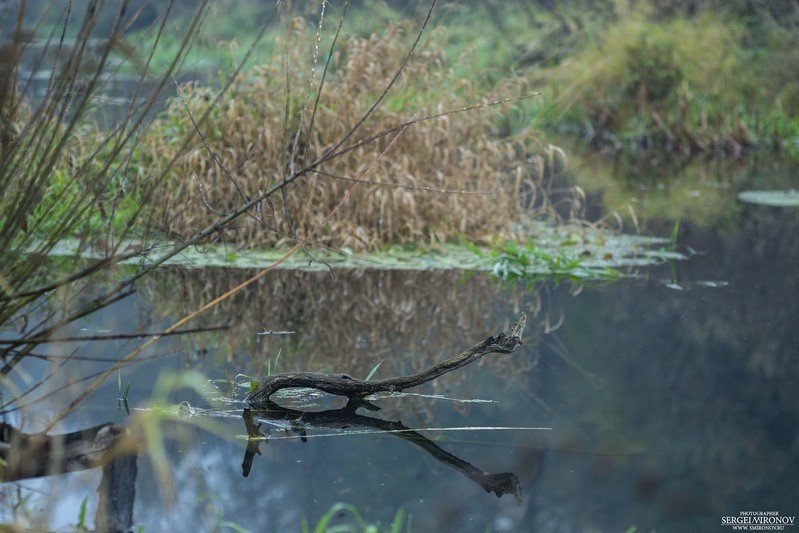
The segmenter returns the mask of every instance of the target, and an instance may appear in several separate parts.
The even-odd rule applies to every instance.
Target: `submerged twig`
[[[527,319],[526,314],[522,313],[518,320],[507,333],[502,333],[488,338],[458,355],[439,363],[424,371],[411,375],[372,381],[360,380],[345,374],[304,372],[277,373],[265,377],[247,399],[247,403],[255,407],[265,405],[273,393],[284,388],[311,388],[353,399],[364,398],[369,395],[380,392],[399,392],[429,382],[446,373],[467,365],[490,353],[514,353],[522,343],[521,338]]]

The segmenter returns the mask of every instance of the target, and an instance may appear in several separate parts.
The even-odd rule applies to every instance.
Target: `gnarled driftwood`
[[[439,363],[428,369],[412,375],[372,381],[356,379],[346,374],[303,372],[276,373],[265,377],[247,399],[247,403],[256,408],[266,405],[271,395],[280,389],[289,388],[311,388],[353,399],[363,398],[371,394],[382,392],[397,392],[426,383],[446,373],[469,364],[488,354],[495,353],[507,354],[516,351],[521,344],[521,336],[528,320],[523,312],[518,320],[507,333],[502,333],[488,338],[466,351],[456,356]]]

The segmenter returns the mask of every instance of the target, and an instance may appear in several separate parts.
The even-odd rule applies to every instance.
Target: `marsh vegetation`
[[[682,455],[675,447],[644,466],[633,457],[662,439],[656,424],[640,424],[640,445],[620,442],[612,413],[634,366],[626,354],[603,353],[596,362],[571,352],[601,350],[609,331],[646,328],[649,312],[665,325],[684,302],[669,298],[637,306],[638,323],[625,310],[638,302],[627,286],[607,290],[601,284],[626,277],[677,290],[727,286],[674,263],[698,252],[680,241],[712,231],[728,239],[739,229],[759,241],[758,222],[780,229],[779,247],[741,243],[735,254],[795,256],[794,220],[735,203],[744,183],[760,189],[769,179],[751,179],[753,165],[721,157],[697,164],[694,155],[736,156],[757,151],[769,174],[788,173],[799,150],[799,9],[767,2],[711,2],[701,11],[691,2],[327,2],[306,4],[216,1],[153,3],[134,1],[31,2],[0,6],[0,342],[3,420],[32,431],[70,430],[112,405],[153,469],[146,483],[162,489],[155,504],[146,490],[136,504],[160,510],[170,502],[203,509],[196,523],[219,530],[253,528],[227,486],[223,501],[209,503],[173,483],[182,476],[198,488],[216,482],[171,456],[177,442],[207,459],[195,444],[211,435],[239,455],[231,418],[249,381],[275,370],[341,372],[380,378],[416,372],[502,327],[523,310],[532,320],[522,353],[428,385],[423,395],[384,399],[385,415],[414,426],[477,432],[451,448],[501,450],[481,457],[492,471],[517,470],[524,492],[534,494],[544,455],[556,471],[574,442],[589,452],[586,469],[599,476],[618,462],[656,484]],[[299,451],[326,483],[295,478],[278,451],[265,451],[284,485],[257,482],[277,523],[309,530],[308,517],[317,515],[319,532],[346,514],[354,530],[430,528],[458,522],[466,530],[505,529],[540,520],[534,496],[512,511],[505,502],[471,508],[451,498],[450,478],[430,478],[426,468],[407,468],[407,453],[389,444],[384,455],[344,430],[348,444],[330,446],[341,459]],[[680,346],[701,353],[696,362],[680,351],[680,366],[711,374],[719,363],[714,345],[730,343],[733,372],[766,380],[771,399],[761,403],[748,388],[739,398],[761,410],[776,404],[795,417],[781,374],[791,337],[743,336],[748,310],[732,299],[717,313],[690,297],[702,327],[679,329]],[[327,467],[364,456],[385,468],[357,468],[357,477],[379,497],[348,502],[340,476]],[[51,528],[56,521],[27,508],[27,496],[2,492],[3,520],[15,527]],[[667,374],[689,404],[698,380],[682,379],[663,361],[637,372],[651,382]],[[758,437],[779,458],[791,440],[784,421],[770,420]],[[734,430],[725,446],[716,446],[701,434],[675,436],[675,442],[740,457]],[[700,452],[680,465],[697,473],[692,483],[714,483],[719,475]],[[634,516],[643,524],[672,519],[672,498]],[[570,426],[548,440],[533,432],[530,411],[553,425]],[[613,296],[584,312],[569,298],[584,291]],[[285,488],[317,498],[281,515]],[[721,490],[718,502],[691,501],[711,515],[737,499]],[[295,426],[270,426],[272,439],[307,439]],[[552,335],[571,320],[582,326],[574,342]],[[617,311],[604,329],[586,316],[608,307]],[[794,305],[766,312],[777,324],[789,324]],[[290,257],[317,272],[273,271]],[[550,377],[587,402],[583,405],[548,387]],[[300,410],[328,405],[325,398],[297,398]],[[618,530],[632,524],[610,523],[587,510],[587,521]],[[619,230],[658,234],[666,240],[620,237]],[[642,263],[671,261],[667,277]],[[561,520],[582,513],[552,505]],[[85,527],[86,499],[72,514]],[[225,268],[197,269],[219,255]],[[390,500],[393,508],[371,513],[370,505]],[[650,497],[647,480],[635,485],[644,501]],[[769,287],[757,294],[777,300],[781,292]],[[402,488],[400,498],[375,480]],[[554,473],[557,491],[570,482]],[[734,392],[719,386],[719,402]],[[653,386],[662,401],[669,388]],[[624,406],[631,421],[642,413]],[[689,408],[675,400],[678,415]]]

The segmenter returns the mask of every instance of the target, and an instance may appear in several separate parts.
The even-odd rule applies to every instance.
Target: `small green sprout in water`
[[[128,402],[128,397],[131,384],[132,383],[128,382],[123,392],[122,388],[121,369],[118,373],[118,410],[120,410],[123,406],[127,414],[129,417],[130,413]]]
[[[324,533],[331,532],[350,533],[354,532],[371,533],[379,533],[383,530],[387,533],[401,533],[405,524],[410,530],[410,517],[406,517],[406,511],[402,508],[398,509],[388,529],[382,529],[377,525],[368,523],[353,504],[339,502],[333,505],[320,519],[316,526],[311,531],[306,518],[302,519],[301,529],[303,533]],[[334,520],[340,522],[339,524],[330,524]]]
[[[80,507],[78,517],[78,522],[76,526],[76,531],[86,531],[86,518],[87,510],[88,496],[83,498]]]
[[[382,360],[374,366],[365,379],[365,381],[370,381],[371,379],[382,364],[385,360]]]
[[[267,364],[267,375],[270,375],[277,372],[277,365],[280,358],[280,356],[282,352],[282,348],[281,348],[275,358],[274,367],[273,369],[272,365],[272,361],[271,358],[268,359]]]
[[[678,276],[675,261],[670,261],[671,277],[671,282],[667,286],[674,289],[682,290]],[[670,251],[676,252],[680,226],[680,222],[678,219],[674,225],[671,236],[670,247]]]
[[[680,222],[681,221],[677,220],[674,225],[672,231],[670,242],[671,246],[671,251],[676,251],[679,233],[680,227]]]
[[[242,381],[242,384],[248,388],[249,392],[253,392],[259,385],[259,381],[254,377],[247,374],[239,373],[234,376],[232,380],[227,378],[221,378],[208,380],[212,383],[228,386],[227,393],[230,397],[235,396],[236,392],[239,387],[239,382]]]

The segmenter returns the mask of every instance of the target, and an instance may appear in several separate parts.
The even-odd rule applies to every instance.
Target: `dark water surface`
[[[130,416],[119,408],[117,378],[108,381],[61,430],[115,420],[137,431],[156,418],[151,409],[158,375],[189,376],[197,368],[208,378],[232,378],[239,373],[258,375],[277,365],[278,370],[340,371],[362,378],[381,360],[376,378],[411,373],[456,354],[508,326],[524,310],[531,317],[525,344],[517,354],[492,356],[413,391],[450,398],[491,400],[467,403],[416,395],[378,400],[381,411],[358,413],[419,429],[441,449],[489,474],[512,472],[520,479],[521,503],[510,493],[499,498],[415,442],[362,427],[306,429],[304,440],[290,423],[261,420],[271,439],[261,444],[246,478],[242,469],[247,443],[241,403],[214,404],[226,417],[191,416],[161,422],[168,476],[158,475],[151,455],[140,455],[133,521],[147,531],[233,531],[229,522],[250,531],[299,531],[304,519],[312,526],[337,502],[351,503],[366,520],[387,527],[400,508],[408,514],[411,531],[715,531],[728,531],[721,519],[748,511],[775,511],[788,518],[799,512],[799,210],[737,203],[738,190],[798,184],[798,170],[771,163],[688,166],[657,176],[665,165],[636,168],[595,162],[573,168],[595,204],[610,204],[626,195],[633,198],[642,230],[667,237],[678,223],[679,248],[695,254],[689,260],[638,271],[639,277],[603,286],[503,286],[481,274],[466,278],[456,272],[275,272],[203,317],[204,324],[231,323],[231,331],[163,341],[140,356],[153,358],[121,371],[123,388],[130,381]],[[247,272],[171,269],[147,281],[136,296],[83,323],[87,332],[149,330],[166,326],[246,278]],[[4,520],[10,519],[14,502],[27,498],[20,508],[58,529],[77,523],[81,501],[88,496],[88,517],[94,516],[100,472],[86,472],[4,485]],[[32,430],[55,414],[87,382],[82,382],[8,420]],[[52,354],[79,348],[78,354],[117,358],[137,345],[133,340],[83,346],[49,346]],[[103,366],[95,362],[77,362],[58,371],[36,394],[43,394]],[[198,410],[210,401],[192,389],[161,387],[164,405],[185,401]],[[344,406],[337,398],[279,399],[284,406],[317,411]],[[591,188],[585,180],[590,170],[616,176],[622,190]],[[32,361],[25,368],[31,381],[53,370],[53,365]],[[498,427],[512,429],[448,431],[439,428]],[[290,335],[256,335],[265,330],[296,332]],[[330,524],[353,521],[342,512]],[[219,397],[232,392],[223,384]]]

